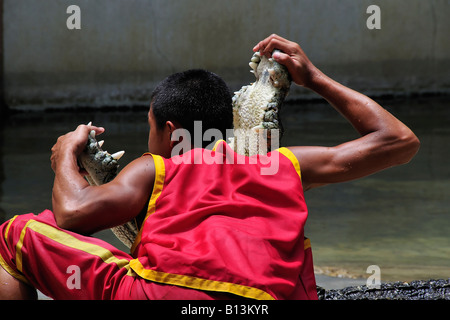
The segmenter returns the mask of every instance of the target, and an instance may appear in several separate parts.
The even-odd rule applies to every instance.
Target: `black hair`
[[[220,130],[224,140],[226,136],[226,129],[231,129],[233,124],[233,118],[231,97],[231,93],[225,82],[217,75],[209,71],[198,69],[194,69],[183,72],[172,74],[157,85],[151,96],[151,106],[158,129],[164,128],[166,121],[176,121],[191,134],[191,140],[194,136],[194,121],[202,121],[202,138],[205,131],[212,128]],[[208,146],[209,141],[202,141],[202,147]]]

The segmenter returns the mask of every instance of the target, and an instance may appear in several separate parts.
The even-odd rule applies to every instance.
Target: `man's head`
[[[149,115],[150,130],[149,141],[149,151],[155,154],[159,154],[166,157],[170,157],[170,152],[176,142],[170,140],[171,135],[174,130],[180,128],[186,129],[190,133],[192,140],[194,140],[194,121],[202,121],[202,136],[205,131],[209,129],[217,129],[221,131],[223,137],[226,137],[226,129],[232,128],[233,117],[231,99],[231,94],[225,82],[217,75],[208,71],[195,69],[173,74],[162,81],[156,88],[152,94]],[[204,147],[212,142],[204,141],[203,145],[194,147]]]

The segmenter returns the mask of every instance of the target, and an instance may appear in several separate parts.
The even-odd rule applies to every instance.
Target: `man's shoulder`
[[[155,162],[151,154],[144,154],[144,155],[135,159],[125,166],[119,173],[118,177],[123,178],[123,177],[142,178],[154,177],[155,173]]]

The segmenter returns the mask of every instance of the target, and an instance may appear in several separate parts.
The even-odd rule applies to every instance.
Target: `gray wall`
[[[272,33],[277,33],[289,39],[300,43],[310,58],[318,67],[338,81],[371,95],[391,93],[406,94],[421,92],[450,92],[450,0],[386,0],[382,1],[350,0],[231,0],[224,1],[184,0],[4,0],[4,77],[6,102],[13,108],[39,108],[53,106],[100,106],[148,104],[148,98],[155,84],[168,74],[190,68],[206,68],[221,75],[233,91],[252,80],[248,65],[253,46],[260,40]],[[366,27],[367,7],[373,3],[381,7],[381,30],[370,30]],[[67,30],[67,6],[75,4],[81,7],[81,30]],[[295,88],[291,93],[290,98],[310,98],[316,96],[301,88]]]

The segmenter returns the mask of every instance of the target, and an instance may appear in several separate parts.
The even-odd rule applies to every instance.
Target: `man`
[[[325,75],[312,64],[298,44],[272,34],[252,49],[268,56],[277,48],[283,52],[272,55],[274,59],[287,67],[295,83],[310,89],[322,96],[356,128],[361,138],[333,147],[290,147],[272,151],[270,158],[279,161],[278,172],[267,176],[259,174],[265,156],[252,163],[232,162],[192,164],[182,161],[189,157],[239,159],[224,142],[218,142],[215,151],[194,149],[181,155],[171,153],[178,142],[170,139],[177,128],[191,129],[193,120],[219,119],[203,128],[218,127],[222,120],[226,127],[231,125],[229,95],[223,94],[223,84],[211,74],[193,71],[168,77],[155,91],[148,116],[150,127],[148,147],[150,152],[126,166],[112,182],[98,187],[89,186],[80,174],[76,159],[85,146],[87,134],[92,130],[101,135],[103,128],[81,125],[74,131],[59,138],[52,150],[52,167],[55,172],[53,195],[53,214],[48,210],[38,215],[17,216],[1,226],[0,261],[4,269],[0,271],[0,295],[4,298],[21,298],[34,297],[32,286],[55,298],[112,299],[224,299],[236,297],[263,299],[317,299],[309,245],[302,232],[307,215],[302,191],[323,185],[357,179],[395,165],[407,163],[419,149],[419,140],[407,127],[371,99],[336,82]],[[82,236],[126,222],[139,216],[143,212],[145,217],[130,256],[97,239]],[[198,117],[213,104],[212,113]],[[214,85],[204,88],[208,81],[214,81]],[[192,92],[179,92],[188,86]]]

